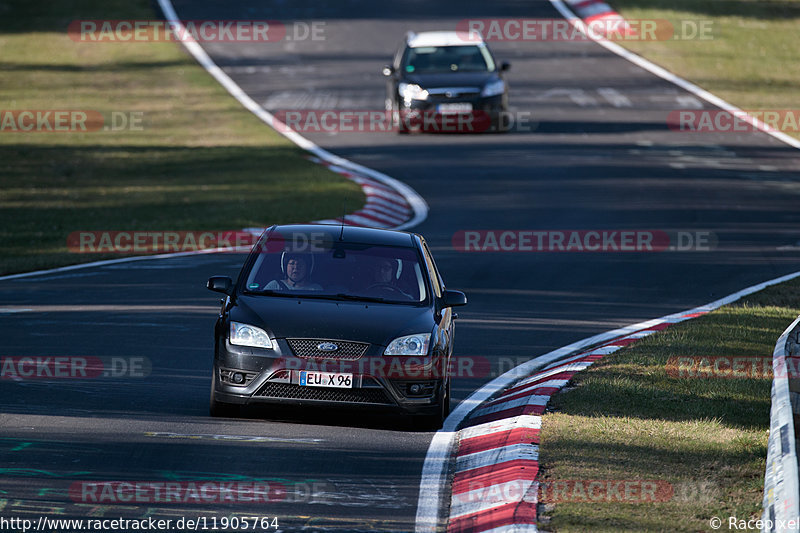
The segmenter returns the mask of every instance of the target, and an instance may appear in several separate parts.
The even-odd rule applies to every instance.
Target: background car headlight
[[[422,356],[427,355],[431,335],[429,334],[418,334],[401,337],[394,339],[386,348],[384,355],[409,355]]]
[[[398,90],[399,93],[407,103],[413,100],[426,100],[428,97],[428,92],[416,84],[398,83]]]
[[[500,79],[491,82],[486,85],[481,92],[481,96],[485,97],[489,97],[499,95],[505,92],[506,86],[504,80]]]
[[[272,349],[273,346],[271,340],[265,331],[259,328],[246,324],[235,322],[231,322],[230,327],[230,343],[236,345]]]

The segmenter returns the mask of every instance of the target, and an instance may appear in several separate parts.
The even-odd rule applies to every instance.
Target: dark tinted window
[[[424,280],[424,267],[421,267],[419,255],[415,248],[334,242],[298,247],[280,235],[278,245],[273,241],[260,244],[256,258],[246,277],[245,290],[255,293],[269,291],[284,294],[315,297],[344,294],[357,297],[378,298],[393,302],[418,303],[427,300],[427,286]],[[297,262],[303,263],[304,275],[299,279],[291,279],[290,275]]]
[[[420,47],[407,49],[402,67],[403,71],[410,74],[417,73],[472,72],[495,71],[494,62],[485,45],[466,45],[464,46]]]

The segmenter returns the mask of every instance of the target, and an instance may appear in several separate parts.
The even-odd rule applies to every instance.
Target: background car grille
[[[382,388],[343,389],[321,388],[268,382],[257,392],[256,396],[278,398],[294,399],[315,400],[334,402],[369,403],[374,404],[392,404]]]
[[[456,87],[452,88],[432,88],[428,89],[428,93],[433,99],[440,100],[455,98],[472,98],[476,97],[481,93],[480,88],[468,87]]]
[[[362,357],[370,344],[364,343],[338,340],[316,339],[286,339],[294,355],[303,358],[313,358],[343,360],[356,360]],[[322,343],[333,343],[338,346],[338,350],[332,352],[319,350],[317,346]]]

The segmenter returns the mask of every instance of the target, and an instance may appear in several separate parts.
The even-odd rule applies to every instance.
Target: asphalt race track
[[[490,42],[497,59],[510,61],[511,104],[514,112],[529,112],[536,124],[501,135],[398,135],[394,133],[302,133],[325,149],[408,183],[430,203],[430,217],[414,230],[428,238],[448,287],[466,291],[470,304],[459,311],[456,351],[459,357],[486,357],[499,370],[596,333],[703,304],[755,283],[798,270],[800,153],[765,134],[696,134],[671,131],[665,123],[669,111],[710,105],[589,42]],[[411,431],[404,420],[344,413],[254,410],[241,419],[212,419],[207,415],[213,328],[219,298],[203,288],[210,274],[236,275],[242,255],[216,254],[130,262],[0,282],[0,312],[6,354],[18,356],[90,356],[148,361],[150,371],[91,380],[47,382],[3,380],[0,501],[5,514],[83,516],[277,516],[282,530],[409,531],[414,527],[420,472],[432,434]],[[381,3],[358,0],[324,3],[307,0],[243,1],[179,0],[174,5],[181,19],[324,21],[324,40],[208,44],[205,50],[243,88],[271,113],[293,109],[384,109],[384,81],[381,73],[407,30],[454,29],[463,18],[560,18],[549,2],[459,1]],[[713,232],[717,244],[708,250],[614,253],[470,253],[453,250],[450,239],[460,230],[647,230]],[[187,481],[266,482],[284,489],[273,503],[95,505],[70,501],[69,488],[79,481]],[[453,399],[463,399],[492,376],[456,377]]]

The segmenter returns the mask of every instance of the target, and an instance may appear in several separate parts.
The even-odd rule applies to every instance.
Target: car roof
[[[473,46],[484,41],[478,32],[454,31],[428,31],[418,33],[410,32],[407,36],[407,45],[412,48],[435,46]]]
[[[274,230],[282,234],[295,232],[302,233],[324,233],[326,237],[330,238],[335,241],[353,243],[408,247],[416,247],[412,233],[399,231],[346,225],[310,224],[299,224],[295,225],[288,225],[274,226]]]

